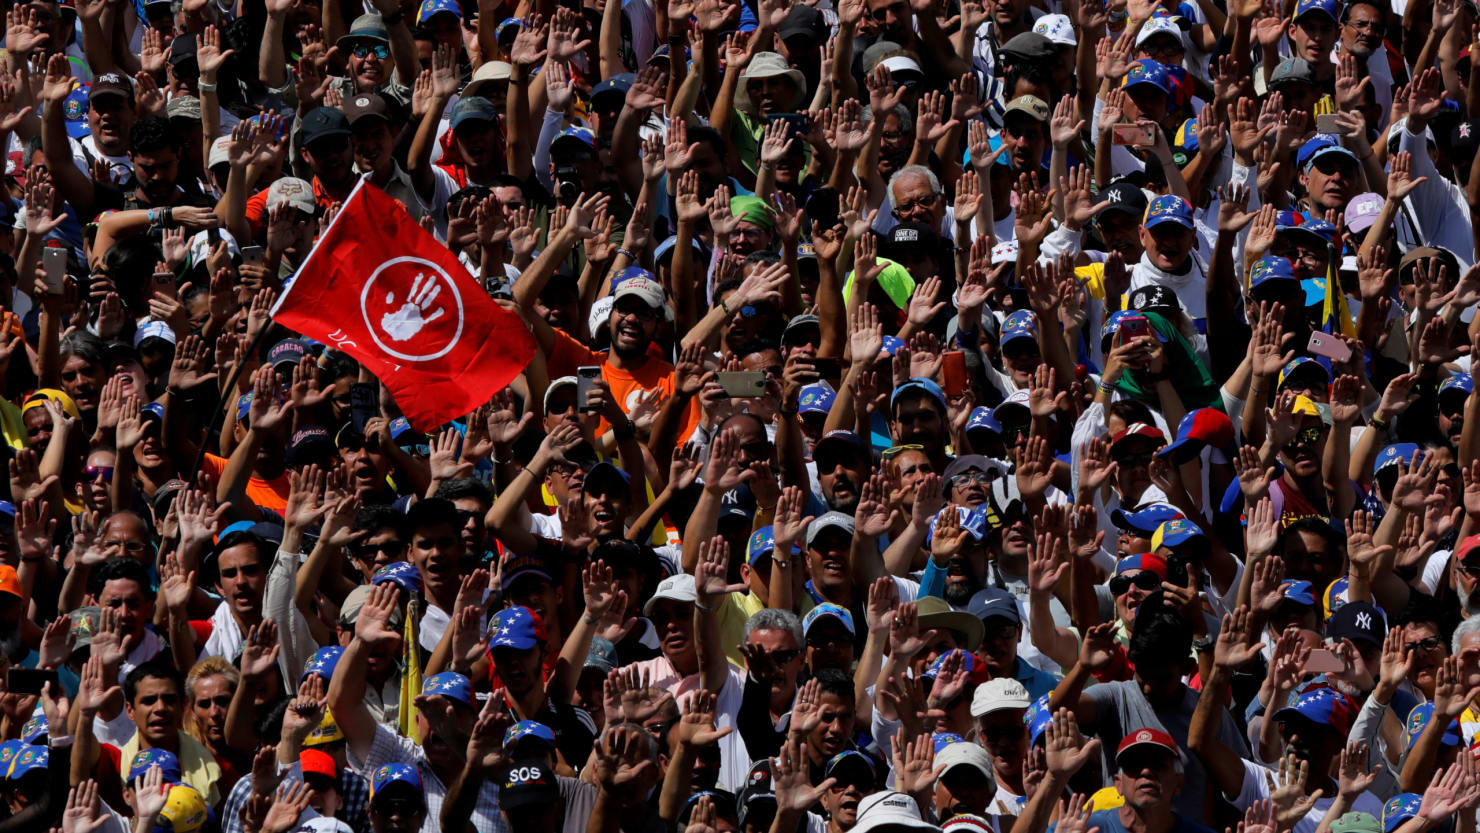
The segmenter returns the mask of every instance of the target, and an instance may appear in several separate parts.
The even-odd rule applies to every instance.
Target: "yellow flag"
[[[408,603],[405,616],[402,665],[403,669],[401,677],[399,693],[398,728],[399,733],[419,744],[421,739],[416,732],[416,720],[417,710],[414,704],[414,698],[420,693],[422,682],[416,638],[416,623],[418,618],[417,601],[413,598]]]
[[[1355,324],[1352,319],[1345,295],[1340,286],[1337,274],[1337,266],[1341,254],[1336,251],[1333,255],[1333,262],[1329,263],[1325,283],[1325,295],[1322,308],[1321,327],[1327,333],[1337,333],[1354,338],[1357,336]]]

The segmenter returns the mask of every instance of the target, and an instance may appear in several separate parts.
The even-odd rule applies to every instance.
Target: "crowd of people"
[[[0,833],[1476,833],[1480,793],[1480,401],[1469,369],[1480,345],[1480,8],[1456,0],[340,0],[30,0],[6,3],[0,127],[6,155],[0,229],[0,775]],[[512,322],[484,342],[522,344],[513,379],[472,412],[421,425],[447,389],[415,404],[381,366],[438,361],[412,347],[440,327],[462,334],[468,297]],[[370,241],[394,253],[447,249],[463,271],[410,283],[378,268],[355,285],[372,344],[291,329],[276,317],[289,297]],[[389,240],[347,207],[368,192],[408,225]],[[354,310],[297,310],[332,327]]]

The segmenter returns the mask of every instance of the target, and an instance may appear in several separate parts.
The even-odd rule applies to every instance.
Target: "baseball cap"
[[[1315,607],[1317,603],[1314,593],[1313,585],[1308,581],[1291,579],[1282,582],[1280,588],[1284,601],[1305,606]]]
[[[551,805],[560,798],[560,788],[555,774],[544,761],[538,758],[521,758],[513,761],[501,786],[498,798],[500,806],[506,811],[532,805]]]
[[[827,414],[830,410],[836,398],[836,394],[830,386],[824,383],[818,382],[803,387],[799,394],[798,407],[798,414],[814,413]]]
[[[650,309],[657,310],[665,309],[665,295],[662,285],[648,277],[635,276],[624,279],[611,294],[615,303],[625,297],[635,296],[644,302]]]
[[[1373,472],[1374,476],[1388,468],[1403,463],[1412,463],[1420,458],[1421,452],[1417,444],[1404,442],[1388,445],[1379,454],[1374,464]]]
[[[327,753],[316,749],[305,749],[300,751],[299,760],[303,774],[317,774],[338,779],[338,768],[333,757]]]
[[[370,780],[370,798],[372,802],[387,789],[397,784],[402,785],[412,790],[420,797],[424,792],[423,784],[419,774],[415,768],[409,765],[397,763],[389,763],[377,768],[372,774]]]
[[[1032,31],[1045,37],[1053,44],[1057,46],[1078,46],[1073,25],[1067,15],[1055,13],[1041,15],[1034,24]]]
[[[795,38],[803,38],[809,43],[820,43],[827,38],[829,28],[821,13],[811,6],[804,3],[796,3],[778,29],[778,36],[783,42]]]
[[[913,797],[896,791],[881,791],[866,796],[858,804],[856,824],[850,833],[871,833],[876,830],[888,830],[894,833],[905,831],[920,831],[924,833],[938,833],[939,828],[923,820]]]
[[[0,564],[0,592],[8,593],[24,599],[21,588],[16,569],[10,565]]]
[[[900,396],[910,391],[922,391],[932,398],[944,409],[946,405],[945,395],[939,385],[931,379],[920,377],[913,377],[897,387],[890,398],[890,409],[894,407]]]
[[[460,95],[464,97],[487,97],[484,92],[492,89],[495,83],[502,81],[507,82],[512,76],[512,65],[504,61],[486,61],[474,71],[469,82],[463,89]]]
[[[292,177],[284,177],[274,181],[268,190],[266,208],[270,211],[285,203],[297,210],[307,213],[314,213],[317,207],[312,184],[304,180]]]
[[[1395,830],[1404,822],[1417,815],[1421,807],[1422,796],[1415,793],[1399,793],[1391,798],[1384,804],[1382,817],[1384,833],[1391,833]]]
[[[334,136],[342,136],[347,137],[351,135],[348,121],[344,113],[339,109],[319,106],[301,118],[299,130],[299,140],[301,145],[309,145],[321,139]],[[313,193],[310,185],[309,194]]]
[[[645,604],[643,610],[644,616],[650,616],[655,603],[660,600],[667,600],[690,604],[697,602],[697,591],[694,576],[686,573],[679,573],[661,580],[653,596]]]
[[[343,103],[342,108],[352,129],[357,124],[368,119],[379,119],[388,123],[390,119],[388,109],[383,97],[377,93],[368,93],[351,97]]]
[[[1301,170],[1305,170],[1319,158],[1326,155],[1335,154],[1341,155],[1349,159],[1355,165],[1358,161],[1354,153],[1340,144],[1339,137],[1329,134],[1317,134],[1301,146],[1297,154],[1297,165]]]
[[[1164,521],[1152,535],[1151,546],[1154,551],[1164,546],[1172,550],[1201,538],[1206,544],[1206,536],[1198,526],[1185,518],[1179,518]]]
[[[1142,570],[1154,573],[1165,580],[1167,573],[1167,567],[1165,559],[1161,556],[1153,553],[1143,553],[1127,556],[1118,560],[1114,570],[1114,575],[1119,576],[1131,570]]]
[[[551,747],[555,746],[556,740],[553,730],[548,726],[535,720],[520,720],[509,727],[504,736],[503,741],[505,748],[512,749],[520,743],[528,739],[543,741]]]
[[[437,14],[444,13],[451,14],[460,19],[462,15],[460,6],[456,0],[423,0],[418,9],[417,18],[417,24],[425,22]]]
[[[326,707],[324,714],[318,725],[304,739],[302,743],[306,747],[316,747],[344,740],[345,736],[330,710]]]
[[[808,547],[812,546],[819,534],[825,529],[834,528],[842,530],[851,538],[855,531],[854,516],[835,511],[830,511],[815,519],[809,524],[806,536],[806,543]]]
[[[927,224],[910,221],[900,223],[893,228],[881,243],[881,253],[887,258],[901,263],[916,253],[932,255],[938,251],[940,244],[940,235]]]
[[[1302,83],[1312,85],[1316,84],[1316,77],[1310,64],[1305,58],[1286,58],[1277,64],[1271,75],[1267,86],[1269,91],[1274,91],[1283,86],[1294,83]]]
[[[99,629],[101,622],[101,607],[91,605],[76,608],[69,612],[70,626],[68,639],[73,653],[89,647],[92,639]]]
[[[327,681],[332,679],[335,669],[344,652],[344,648],[336,645],[319,648],[306,662],[300,678],[300,683],[312,675],[317,675]]]
[[[1313,376],[1312,381],[1323,389],[1331,383],[1331,370],[1321,361],[1308,356],[1300,356],[1293,359],[1282,368],[1277,378],[1277,388],[1282,388],[1286,380],[1290,379],[1298,373],[1303,377]]]
[[[984,748],[978,744],[970,741],[957,741],[946,745],[935,754],[934,767],[939,772],[937,779],[942,778],[948,773],[960,767],[965,767],[978,773],[991,785],[995,788],[995,778],[990,756]],[[974,711],[975,701],[973,701],[973,716],[976,716]]]
[[[1004,121],[1009,114],[1020,113],[1037,122],[1048,123],[1050,116],[1050,109],[1047,103],[1034,95],[1022,95],[1011,100],[1004,109],[1003,114]]]
[[[1148,205],[1148,201],[1144,191],[1136,184],[1122,180],[1111,183],[1099,192],[1099,201],[1106,203],[1097,216],[1110,212],[1122,212],[1132,214],[1138,217],[1143,215]]]
[[[434,695],[447,697],[451,700],[472,707],[476,707],[471,685],[467,677],[459,673],[451,671],[444,671],[427,678],[423,681],[421,693],[430,696]]]
[[[1152,747],[1161,749],[1171,753],[1175,757],[1180,757],[1180,750],[1176,742],[1167,732],[1154,728],[1146,727],[1127,734],[1123,737],[1116,751],[1116,762],[1128,751],[1138,747]]]
[[[1021,338],[1034,340],[1036,344],[1038,331],[1037,318],[1031,310],[1020,310],[1008,315],[1003,322],[999,338],[999,346],[1004,348],[1010,342]]]
[[[1186,35],[1173,17],[1152,17],[1145,22],[1135,41],[1135,46],[1140,47],[1151,38],[1159,35],[1173,37],[1185,51],[1187,44]]]
[[[475,122],[496,123],[498,118],[497,111],[489,100],[480,96],[463,96],[454,106],[451,112],[449,120],[450,127],[454,130],[468,122]]]
[[[338,621],[339,626],[347,630],[353,629],[359,613],[368,599],[372,589],[372,585],[359,585],[350,592],[341,606]],[[392,628],[399,629],[404,620],[403,608],[397,606],[392,609],[389,624]]]
[[[1441,403],[1447,398],[1452,400],[1457,399],[1462,403],[1474,390],[1474,382],[1472,376],[1466,373],[1459,373],[1448,376],[1440,385],[1437,394]]]
[[[1350,639],[1355,643],[1364,642],[1370,645],[1382,645],[1386,635],[1386,624],[1381,611],[1367,601],[1351,601],[1333,613],[1326,627],[1326,637],[1331,640]]]
[[[133,347],[137,349],[145,341],[149,339],[157,339],[165,341],[172,345],[177,344],[177,337],[173,329],[165,321],[149,321],[135,331],[133,339]]]
[[[988,587],[976,592],[967,604],[967,611],[983,621],[993,618],[1002,618],[1021,625],[1022,615],[1016,597],[1001,588]]]
[[[1026,709],[1032,704],[1032,699],[1024,684],[1009,677],[999,677],[987,681],[977,686],[972,698],[970,709],[971,717],[977,718],[995,711],[1014,709]]]
[[[131,782],[135,779],[146,774],[153,767],[157,766],[161,768],[164,783],[173,783],[181,780],[181,765],[179,759],[174,753],[164,749],[154,748],[138,751],[130,761],[127,781]]]
[[[1404,723],[1404,749],[1411,749],[1417,741],[1434,717],[1435,704],[1431,701],[1413,706]],[[1452,719],[1441,737],[1442,745],[1451,747],[1458,746],[1461,741],[1460,725],[1457,719]]]
[[[805,636],[816,622],[825,617],[830,617],[839,621],[851,635],[856,635],[851,613],[844,607],[831,603],[824,602],[812,608],[803,619],[803,632]]]
[[[1153,284],[1136,288],[1129,293],[1128,302],[1131,309],[1137,311],[1175,311],[1180,310],[1181,306],[1175,294],[1168,287]]]
[[[538,614],[526,607],[514,606],[499,611],[490,622],[488,633],[494,637],[490,643],[490,649],[503,648],[511,648],[517,650],[531,650],[544,643],[546,638],[545,628]]]
[[[1122,88],[1127,90],[1136,86],[1150,86],[1167,95],[1171,94],[1171,82],[1165,66],[1152,59],[1140,59],[1131,63],[1122,84]]]
[[[1165,443],[1165,436],[1159,428],[1152,424],[1137,422],[1130,425],[1111,436],[1110,446],[1112,453],[1118,445],[1125,441],[1140,438],[1147,439],[1159,444]]]
[[[624,97],[636,81],[636,74],[629,72],[622,72],[605,79],[596,84],[593,88],[589,98],[593,102],[599,97],[610,95],[617,97]]]
[[[551,142],[549,150],[552,155],[571,150],[582,152],[595,152],[595,135],[589,128],[579,127],[571,127],[559,133]]]
[[[999,51],[1005,55],[1030,60],[1037,60],[1055,58],[1058,54],[1057,49],[1047,36],[1033,31],[1027,31],[1019,34],[1011,38],[999,47]]]
[[[187,62],[196,60],[199,43],[198,33],[194,32],[185,32],[177,36],[170,42],[168,60],[172,66],[179,66]]]
[[[1288,258],[1275,255],[1265,255],[1255,262],[1250,272],[1250,291],[1255,294],[1266,288],[1283,290],[1299,283],[1293,272],[1293,265]]]
[[[1293,19],[1297,20],[1308,13],[1315,12],[1323,13],[1333,21],[1340,22],[1342,11],[1342,0],[1297,0],[1294,12]]]
[[[834,777],[844,769],[861,771],[870,786],[877,783],[878,773],[873,761],[865,754],[853,749],[847,749],[831,757],[826,763],[824,769],[824,778]]]
[[[1234,427],[1228,416],[1218,408],[1206,407],[1187,412],[1178,424],[1175,440],[1157,452],[1159,456],[1171,456],[1174,463],[1181,465],[1197,457],[1203,447],[1225,449],[1231,446],[1234,440]]]
[[[1354,232],[1362,232],[1368,229],[1376,220],[1385,201],[1383,196],[1371,192],[1354,196],[1347,204],[1344,214],[1344,221],[1348,229]]]
[[[1150,229],[1167,222],[1172,222],[1190,230],[1194,228],[1192,207],[1186,200],[1174,195],[1160,195],[1149,203],[1142,224],[1145,228]]]
[[[1286,706],[1274,713],[1273,719],[1280,721],[1296,718],[1303,718],[1318,726],[1327,726],[1343,735],[1349,732],[1357,707],[1350,697],[1330,687],[1322,685],[1295,692]]]
[[[176,783],[171,785],[167,794],[164,808],[158,814],[159,819],[167,823],[169,829],[176,833],[191,833],[202,828],[209,816],[209,809],[203,796],[194,788],[182,783]]]
[[[397,561],[386,565],[378,569],[371,577],[371,585],[377,585],[387,582],[394,583],[409,593],[413,595],[421,591],[421,582],[419,570],[411,562]]]

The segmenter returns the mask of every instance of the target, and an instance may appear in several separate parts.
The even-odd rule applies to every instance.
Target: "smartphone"
[[[1154,127],[1149,126],[1143,127],[1139,125],[1117,124],[1112,127],[1112,145],[1149,147],[1155,144]]]
[[[941,381],[943,389],[947,396],[953,398],[962,395],[966,390],[967,385],[964,352],[960,350],[951,350],[943,352],[942,357]]]
[[[839,359],[835,358],[831,358],[813,357],[811,361],[818,374],[821,379],[829,381],[830,383],[841,378],[841,367]]]
[[[767,376],[761,371],[730,371],[717,373],[717,380],[727,398],[750,398],[764,396]]]
[[[6,680],[7,692],[15,694],[27,694],[40,695],[46,683],[54,683],[58,681],[58,672],[54,670],[11,667],[6,671]]]
[[[1315,117],[1316,132],[1320,134],[1329,134],[1342,135],[1344,132],[1339,120],[1338,114],[1322,114]]]
[[[1344,342],[1334,335],[1315,331],[1311,333],[1307,348],[1309,352],[1329,359],[1337,363],[1348,361],[1351,354],[1351,348]]]
[[[1317,673],[1321,674],[1336,673],[1344,671],[1346,666],[1343,660],[1331,651],[1324,649],[1314,649],[1310,654],[1303,668],[1303,673]]]
[[[824,229],[830,229],[838,223],[840,215],[840,201],[838,192],[830,187],[823,187],[815,190],[805,203],[804,209],[807,217]]]
[[[804,113],[782,113],[768,116],[766,120],[768,124],[776,122],[784,122],[790,127],[792,134],[805,136],[809,129],[809,117]]]
[[[68,253],[67,249],[59,246],[48,246],[43,251],[44,276],[47,294],[56,295],[61,295],[65,293],[64,285],[67,268]]]
[[[1126,316],[1121,322],[1119,329],[1121,336],[1121,342],[1125,343],[1136,338],[1149,335],[1150,331],[1149,320],[1142,315]]]
[[[262,246],[253,245],[241,248],[241,255],[243,264],[261,265],[265,263],[265,250]]]
[[[213,249],[221,240],[220,233],[220,228],[213,226],[206,229],[207,239]]]
[[[589,410],[588,401],[588,396],[593,384],[601,379],[601,366],[582,366],[577,368],[576,374],[577,382],[577,409],[584,412]]]
[[[352,426],[357,433],[364,434],[366,424],[378,415],[378,398],[375,384],[368,382],[355,382],[350,384],[351,416]]]

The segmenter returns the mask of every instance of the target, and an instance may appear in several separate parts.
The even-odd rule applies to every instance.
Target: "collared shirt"
[[[362,774],[369,774],[385,763],[400,763],[413,766],[417,769],[423,784],[427,810],[421,833],[442,833],[441,814],[448,788],[440,779],[430,765],[422,748],[411,740],[397,735],[382,724],[377,724],[368,753],[363,759],[358,758],[352,746],[349,753],[349,765]],[[499,807],[499,786],[486,780],[481,788],[471,822],[479,833],[510,833],[502,819]]]
[[[357,833],[372,833],[368,816],[369,784],[365,778],[346,767],[341,770],[338,781],[338,792],[343,806],[338,816]],[[222,828],[223,833],[244,833],[239,814],[251,794],[253,779],[249,771],[232,787],[223,809]],[[283,774],[283,783],[290,784],[302,781],[301,765],[296,763],[286,768]]]
[[[221,777],[221,770],[210,751],[199,741],[182,731],[177,731],[179,747],[178,757],[184,783],[197,789],[212,807],[220,802],[217,784]],[[140,737],[137,732],[120,750],[120,776],[126,779],[131,762],[140,748]]]

